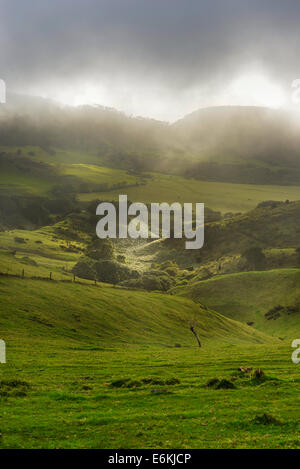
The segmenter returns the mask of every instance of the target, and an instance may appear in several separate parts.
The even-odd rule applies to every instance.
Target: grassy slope
[[[70,271],[80,256],[80,252],[68,252],[60,246],[67,247],[66,241],[61,239],[55,238],[52,227],[44,227],[36,231],[20,230],[13,230],[0,233],[0,272],[16,275],[20,275],[24,268],[25,276],[35,276],[48,277],[51,271],[53,275],[53,278],[58,280],[69,279],[73,279]],[[73,241],[71,244],[79,248],[83,246],[80,242]],[[17,243],[14,238],[23,238],[24,243]],[[14,255],[11,254],[16,251]]]
[[[124,320],[126,332],[123,341],[136,341],[140,333],[140,343],[147,337],[147,341],[156,340],[172,345],[177,341],[190,344],[194,339],[188,328],[188,323],[194,320],[199,326],[199,333],[202,338],[217,338],[235,341],[247,340],[250,332],[249,340],[254,342],[264,338],[257,335],[248,327],[240,329],[239,325],[228,322],[218,315],[203,310],[188,300],[164,294],[148,293],[140,291],[130,291],[108,287],[96,288],[91,281],[80,280],[87,286],[60,282],[62,280],[73,280],[71,269],[81,255],[81,251],[69,252],[61,247],[67,247],[66,241],[57,237],[53,227],[45,227],[35,231],[16,230],[0,233],[0,272],[20,276],[24,268],[25,281],[2,278],[5,288],[2,295],[8,306],[3,305],[3,315],[9,307],[9,316],[14,322],[16,310],[19,310],[24,322],[21,328],[27,329],[32,323],[28,322],[27,316],[35,315],[43,321],[50,322],[60,320],[54,330],[62,328],[81,330],[80,337],[92,337],[97,341],[99,336],[103,341],[122,340],[122,326],[120,322],[115,323],[115,314],[120,314],[120,319]],[[81,323],[72,316],[86,316],[88,311],[91,315],[86,321],[89,327],[82,336]],[[49,278],[50,271],[54,280],[59,282],[31,281],[29,277],[40,277]],[[163,317],[167,320],[170,313],[173,320],[160,330],[155,327],[155,322],[164,324]],[[84,243],[72,241],[72,247],[83,248]],[[13,287],[20,292],[16,299],[12,292]],[[24,303],[25,313],[18,302],[20,297]],[[137,329],[143,327],[143,321],[148,323],[144,332]],[[103,326],[108,335],[101,335],[99,331]],[[171,333],[176,324],[176,332],[173,338]],[[23,243],[17,243],[15,239],[23,239]],[[95,326],[97,330],[99,335],[95,337]],[[52,328],[46,329],[47,333],[52,332]],[[72,304],[72,309],[68,308],[68,304]],[[197,316],[201,313],[201,321]],[[69,337],[77,337],[75,333]],[[69,319],[63,317],[67,314]],[[130,327],[131,322],[135,328]]]
[[[128,175],[126,171],[108,168],[103,166],[86,164],[81,163],[79,164],[71,163],[73,164],[65,164],[61,166],[62,174],[75,176],[86,182],[96,183],[94,184],[106,183],[108,187],[114,184],[120,183],[129,184],[135,184],[138,180],[137,176]]]
[[[134,184],[141,179],[133,175],[129,175],[126,171],[99,166],[99,157],[88,153],[57,149],[51,154],[38,147],[24,146],[26,147],[10,147],[0,146],[0,152],[4,152],[8,154],[16,154],[17,150],[22,150],[22,156],[30,159],[36,162],[46,163],[56,167],[58,176],[72,176],[78,178],[78,185],[82,182],[100,184],[106,184],[110,187],[115,184]],[[46,196],[53,187],[62,182],[55,177],[35,177],[22,171],[11,169],[0,173],[0,189],[3,193],[12,195],[21,194]]]
[[[254,322],[253,327],[265,332],[276,336],[296,338],[300,333],[300,311],[289,315],[283,314],[278,319],[272,320],[268,320],[264,318],[264,314],[277,305],[288,306],[292,306],[299,303],[300,295],[300,269],[279,269],[277,270],[254,272],[248,272],[224,275],[215,277],[211,279],[195,283],[182,287],[176,289],[177,293],[193,299],[235,320],[246,322]]]
[[[156,344],[172,346],[177,342],[191,346],[195,345],[195,340],[188,328],[191,323],[195,324],[201,339],[206,343],[212,340],[219,340],[232,343],[248,342],[253,343],[261,343],[270,341],[268,337],[234,321],[228,319],[215,312],[205,310],[190,300],[163,294],[132,291],[102,285],[98,286],[24,279],[15,279],[2,277],[0,285],[1,297],[0,304],[1,316],[0,321],[1,337],[9,342],[15,338],[26,336],[31,340],[59,341],[70,340],[88,345],[92,344],[100,346],[116,344]]]

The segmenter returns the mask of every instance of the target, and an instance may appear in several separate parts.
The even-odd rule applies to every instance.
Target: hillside
[[[251,246],[258,246],[263,249],[276,248],[280,249],[291,248],[296,249],[299,245],[300,202],[281,202],[267,201],[259,204],[255,209],[243,214],[230,214],[219,221],[209,222],[205,225],[205,242],[201,251],[185,250],[184,240],[167,239],[159,242],[153,241],[139,248],[139,255],[150,255],[155,263],[161,260],[171,259],[183,266],[192,265],[196,268],[213,261],[219,261],[219,267],[222,273],[222,258],[229,256],[239,256]]]
[[[177,294],[200,302],[210,308],[214,309],[230,318],[249,324],[256,329],[277,337],[294,339],[300,335],[300,269],[279,269],[270,271],[254,272],[247,272],[217,276],[204,281],[192,283],[175,289]]]
[[[45,340],[49,343],[53,341],[62,342],[66,345],[71,342],[88,346],[109,347],[132,344],[157,345],[173,347],[177,343],[187,346],[197,346],[194,336],[189,329],[190,325],[195,326],[204,345],[212,341],[221,341],[231,343],[264,343],[270,341],[268,337],[248,327],[226,318],[219,314],[205,309],[189,300],[163,294],[132,291],[102,285],[98,287],[71,283],[0,277],[0,306],[1,310],[0,327],[0,336],[10,344],[20,340],[41,342]]]
[[[259,204],[257,208],[245,214],[227,219],[221,221],[207,226],[205,247],[201,252],[201,257],[206,257],[215,259],[224,254],[241,253],[246,250],[249,246],[257,245],[263,248],[279,248],[298,247],[299,241],[300,202],[291,202],[287,201],[282,203],[267,202]]]

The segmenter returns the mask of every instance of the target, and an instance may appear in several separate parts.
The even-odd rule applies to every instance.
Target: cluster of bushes
[[[179,273],[179,269],[176,262],[170,261],[166,261],[161,264],[152,264],[152,269],[142,274],[139,278],[126,280],[121,284],[124,286],[144,289],[147,290],[152,291],[156,290],[161,291],[168,291],[175,283],[177,277]]]
[[[280,201],[266,200],[268,201],[263,201],[258,204],[256,208],[268,208],[272,209],[284,204],[288,204],[290,202],[287,200],[284,202]]]
[[[293,304],[295,305],[290,305],[286,306],[278,305],[272,308],[264,315],[267,320],[274,320],[278,319],[281,315],[289,315],[293,314],[298,313],[300,312],[300,305],[298,304]]]
[[[163,272],[171,277],[175,278],[179,273],[179,268],[176,262],[174,261],[168,260],[159,264],[155,263],[152,264],[152,269],[155,269],[161,271],[160,273],[162,273]]]
[[[85,253],[87,257],[97,261],[106,260],[112,260],[114,257],[114,250],[112,241],[109,239],[100,239],[96,237],[92,239],[92,241],[87,247]]]
[[[95,237],[86,248],[85,254],[73,268],[73,272],[76,276],[87,279],[100,281],[115,284],[122,282],[129,279],[136,279],[139,277],[139,273],[125,265],[125,258],[119,255],[116,261],[114,255],[113,242],[109,239],[100,239]]]
[[[110,239],[101,240],[95,238],[87,247],[85,251],[85,256],[79,260],[72,270],[75,275],[81,278],[100,281],[113,284],[119,284],[123,286],[143,289],[151,291],[155,290],[166,291],[170,289],[175,283],[179,270],[177,264],[171,261],[167,261],[160,265],[154,263],[151,270],[141,274],[137,271],[128,267],[125,263],[125,256],[117,256],[117,260],[114,258],[113,245]]]
[[[165,274],[160,271],[151,271],[142,274],[138,279],[134,279],[126,280],[121,283],[123,286],[142,289],[150,291],[158,290],[159,291],[166,291],[173,286],[174,282],[171,277]]]
[[[88,257],[84,257],[78,261],[78,262],[73,268],[72,270],[75,275],[81,278],[92,280],[97,280],[103,282],[114,284],[120,283],[128,279],[136,279],[139,277],[139,273],[135,270],[130,269],[129,267],[114,260],[106,260],[96,261]]]

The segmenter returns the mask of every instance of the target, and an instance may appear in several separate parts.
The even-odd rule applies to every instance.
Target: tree
[[[109,239],[101,239],[97,238],[91,243],[87,246],[86,251],[86,256],[92,259],[100,261],[101,260],[109,260],[113,259],[114,255],[114,250],[112,241]]]
[[[261,248],[257,246],[253,246],[249,248],[241,255],[246,259],[248,266],[256,270],[262,269],[264,267],[266,258]]]
[[[93,261],[90,259],[84,258],[80,260],[79,260],[77,264],[74,266],[72,270],[73,274],[81,278],[92,280],[94,280],[96,275],[96,272]]]

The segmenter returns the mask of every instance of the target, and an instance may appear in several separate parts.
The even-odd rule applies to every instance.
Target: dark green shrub
[[[101,239],[97,238],[89,245],[88,246],[86,250],[86,256],[98,261],[105,260],[109,260],[113,259],[114,255],[114,251],[112,241],[109,239]]]
[[[74,275],[85,279],[94,280],[96,276],[95,264],[91,259],[85,258],[80,259],[77,264],[73,267],[72,271]]]
[[[136,270],[132,270],[125,265],[112,260],[106,260],[104,261],[100,261],[95,263],[96,275],[98,280],[104,282],[115,284],[128,280],[137,278],[140,276]]]
[[[258,270],[263,268],[265,264],[266,259],[264,254],[261,248],[257,246],[252,246],[245,250],[243,254],[242,255],[245,259],[247,263],[250,268],[258,269]]]

